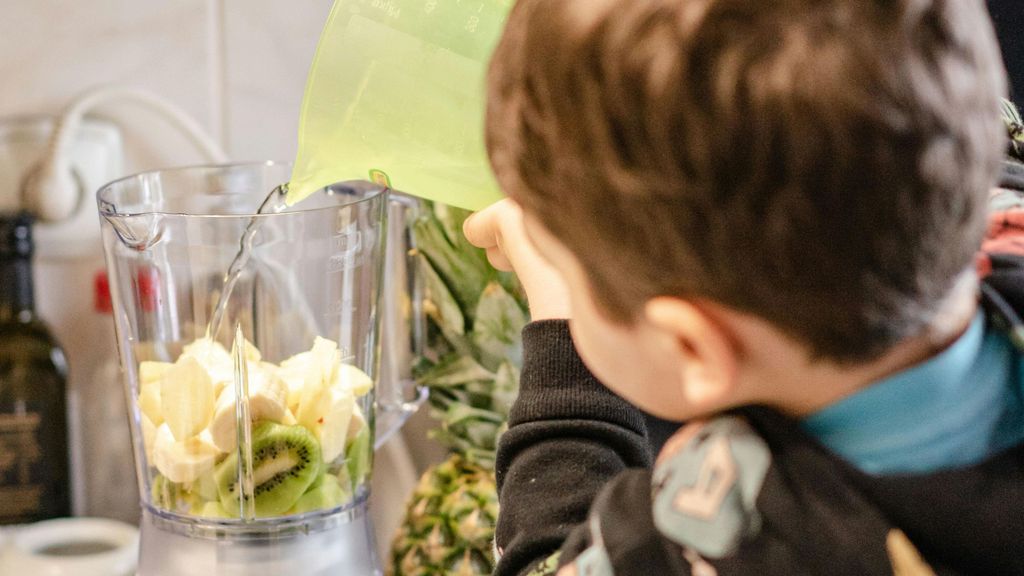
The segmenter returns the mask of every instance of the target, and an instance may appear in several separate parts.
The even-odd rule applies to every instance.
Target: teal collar
[[[1021,364],[1007,336],[997,329],[979,312],[965,333],[951,346],[928,361],[887,378],[806,418],[802,423],[803,428],[827,447],[867,473],[880,474],[922,473],[969,465],[1024,441],[1024,408],[1021,401]]]

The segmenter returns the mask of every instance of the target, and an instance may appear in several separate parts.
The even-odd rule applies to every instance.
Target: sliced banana
[[[288,412],[287,402],[288,392],[287,385],[274,374],[260,370],[254,370],[250,368],[250,411],[253,420],[267,420],[282,423]]]
[[[283,424],[294,423],[294,419],[289,412],[287,405],[288,390],[286,385],[277,375],[262,369],[258,364],[250,363],[248,367],[249,385],[249,403],[250,417],[252,421],[272,421]],[[218,398],[213,418],[209,428],[213,444],[222,452],[232,452],[237,446],[236,394],[232,386],[223,390]]]
[[[214,416],[211,422],[209,429],[213,444],[221,452],[225,453],[234,450],[237,446],[237,437],[235,395],[233,389],[228,387],[221,392],[216,405]]]
[[[214,401],[214,387],[211,378],[200,362],[192,356],[184,356],[162,375],[160,389],[160,408],[165,423],[176,440],[187,440],[199,434],[209,423],[213,415]]]
[[[193,437],[183,441],[177,441],[167,424],[158,427],[152,451],[154,464],[160,472],[169,480],[176,483],[186,483],[195,481],[204,473],[213,468],[218,454],[216,447],[210,442],[207,434]]]

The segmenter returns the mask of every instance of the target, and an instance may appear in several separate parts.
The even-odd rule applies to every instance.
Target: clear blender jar
[[[143,510],[139,576],[280,575],[299,569],[306,575],[379,573],[366,507],[374,444],[397,429],[418,403],[408,401],[401,367],[410,365],[415,333],[415,274],[405,267],[407,206],[391,200],[388,190],[369,184],[334,185],[279,213],[254,214],[269,192],[290,177],[287,165],[254,164],[189,168],[146,173],[111,183],[99,191],[98,199]],[[253,230],[252,247],[232,289],[219,328],[210,324],[225,285],[225,274],[236,259],[245,230]],[[389,342],[382,342],[381,318],[387,316]],[[382,379],[381,348],[387,353]]]

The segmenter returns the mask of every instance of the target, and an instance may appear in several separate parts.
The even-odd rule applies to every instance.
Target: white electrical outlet
[[[72,180],[78,188],[75,192],[79,199],[74,215],[62,222],[37,224],[35,232],[40,260],[77,259],[95,251],[99,241],[99,226],[94,195],[100,186],[123,175],[124,151],[120,132],[114,124],[97,118],[84,121],[72,140],[67,155],[72,172]],[[21,117],[0,120],[0,211],[16,210],[20,205],[23,184],[26,176],[46,154],[48,141],[53,129],[53,119],[46,117]]]

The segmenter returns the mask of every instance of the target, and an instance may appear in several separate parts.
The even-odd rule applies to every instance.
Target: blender
[[[386,188],[363,181],[328,185],[297,205],[257,214],[268,192],[289,179],[290,165],[266,163],[176,169],[145,173],[110,183],[97,193],[142,509],[139,576],[268,576],[300,571],[307,576],[380,573],[366,507],[374,447],[397,430],[425,397],[408,375],[422,332],[416,274],[409,264],[413,251],[406,223],[415,216],[417,203],[392,194]],[[244,233],[251,232],[251,248],[228,296],[219,327],[210,323],[225,287],[225,272],[236,261]]]

